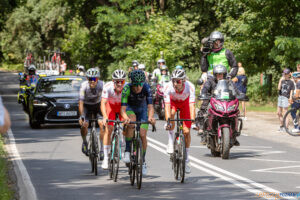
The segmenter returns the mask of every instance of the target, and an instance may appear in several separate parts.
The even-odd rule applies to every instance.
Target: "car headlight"
[[[36,106],[41,106],[45,107],[48,106],[47,102],[45,101],[43,101],[35,99],[34,101],[33,99],[33,105]]]
[[[214,106],[217,110],[221,111],[225,111],[223,107],[223,106],[216,104],[214,104]]]
[[[233,105],[228,107],[227,111],[229,112],[234,110],[236,106],[235,104]]]

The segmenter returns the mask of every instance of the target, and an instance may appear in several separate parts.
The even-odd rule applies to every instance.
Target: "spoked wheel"
[[[183,135],[181,136],[180,137],[180,141],[178,154],[179,158],[179,162],[180,180],[182,184],[184,182],[185,174],[185,168],[186,154],[186,150],[185,139]]]
[[[94,165],[94,173],[97,177],[98,173],[97,160],[98,160],[97,156],[94,156],[94,163],[93,161]]]
[[[109,178],[112,179],[113,177],[113,168],[114,170],[113,165],[113,160],[112,156],[111,156],[113,151],[113,147],[112,147],[110,152],[109,155],[109,164],[108,162],[109,166]]]
[[[300,112],[300,110],[298,109],[294,110],[296,109],[292,109],[288,111],[287,111],[283,119],[284,123],[284,127],[286,131],[289,135],[296,136],[300,136],[300,132],[298,131],[293,132],[293,129],[295,129],[295,125],[299,124],[298,125],[298,126],[300,125],[299,121],[300,117],[299,118]],[[295,119],[293,119],[292,114],[292,112],[295,113]]]
[[[172,160],[173,162],[172,164],[174,175],[175,180],[178,180],[179,172],[179,167],[178,150],[179,146],[178,148],[177,138],[175,138],[174,143],[174,151],[172,155],[173,156]]]
[[[129,172],[131,185],[133,186],[135,181],[135,175],[136,169],[135,171],[136,165],[136,156],[134,155],[135,153],[135,144],[134,146],[135,141],[132,141],[131,146],[130,164],[129,165]]]
[[[97,164],[98,158],[98,154],[99,150],[98,152],[97,138],[94,137],[97,137],[95,133],[93,138],[92,136],[92,149],[91,153],[93,156],[93,162],[92,162],[94,166],[93,167],[94,174],[97,176],[98,174],[98,168]]]
[[[227,127],[223,127],[222,130],[222,156],[221,154],[222,158],[223,159],[227,159],[229,158],[230,144],[230,135],[229,128]]]
[[[140,189],[142,184],[142,175],[143,161],[142,144],[141,139],[139,139],[137,140],[136,149],[136,162],[137,160],[135,171],[136,169],[136,176],[137,184],[137,188]]]
[[[91,143],[93,142],[90,142],[89,145],[89,150],[88,148],[89,154],[89,158],[91,165],[91,172],[94,173],[94,168],[95,170],[94,165],[94,157],[92,144]]]
[[[113,139],[113,149],[114,149],[112,153],[113,153],[112,161],[113,177],[115,183],[117,180],[118,172],[119,168],[120,154],[119,138],[120,137],[116,134]]]

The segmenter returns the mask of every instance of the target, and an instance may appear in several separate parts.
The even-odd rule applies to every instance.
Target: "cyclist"
[[[99,118],[100,114],[100,108],[101,96],[104,82],[99,80],[100,74],[99,70],[98,70],[94,68],[90,68],[86,73],[88,80],[83,82],[81,85],[79,95],[79,112],[80,116],[79,123],[81,126],[81,135],[83,140],[82,147],[82,152],[87,155],[88,155],[88,145],[86,137],[88,131],[89,121],[89,114],[94,113],[98,118],[98,122],[100,129],[100,139],[101,145],[100,156],[100,160],[103,160],[104,155],[103,154],[103,147],[102,142],[104,131],[102,130],[103,128],[102,123]]]
[[[123,87],[125,83],[126,75],[126,73],[122,70],[118,70],[113,71],[112,77],[112,81],[109,82],[105,84],[102,93],[101,107],[101,111],[103,115],[103,125],[106,125],[106,121],[107,119],[111,120],[115,120],[116,114],[119,114],[121,120],[122,120],[120,115],[121,105],[121,96]],[[113,123],[109,122],[105,129],[105,133],[103,138],[104,150],[104,159],[102,163],[102,168],[104,169],[108,169],[108,159],[109,161],[108,153],[110,152],[111,142],[111,134],[113,130]]]
[[[144,72],[145,73],[146,81],[147,82],[149,82],[149,78],[147,77],[149,77],[149,73],[145,71],[145,65],[143,64],[139,64],[138,67],[138,69]]]
[[[215,87],[216,87],[219,80],[226,79],[227,77],[227,68],[223,65],[215,65],[213,71],[213,77],[211,76],[209,76],[203,87],[201,91],[201,95],[213,94],[212,93],[213,91]],[[201,110],[206,110],[209,102],[209,99],[207,104],[203,102],[201,106]],[[239,92],[233,83],[231,81],[231,86],[237,95],[239,94]],[[204,144],[206,143],[206,135],[203,134],[201,138],[201,143]],[[234,145],[237,146],[239,146],[240,145],[236,138]]]
[[[195,120],[195,86],[190,82],[186,80],[186,74],[184,70],[180,69],[177,69],[172,72],[171,78],[172,82],[170,82],[165,86],[164,91],[165,113],[166,120],[170,119],[174,119],[177,109],[181,110],[180,111],[180,118],[185,119],[190,119]],[[186,172],[189,173],[191,172],[191,167],[189,161],[189,151],[191,140],[190,132],[191,124],[190,120],[183,122],[183,132],[185,136],[186,148]],[[169,139],[167,147],[167,153],[171,154],[174,150],[174,135],[175,121],[171,125],[167,124],[165,126],[166,130],[169,130]]]
[[[291,131],[294,133],[299,133],[300,131],[300,129],[296,115],[297,109],[299,109],[300,107],[300,73],[297,73],[293,74],[296,85],[296,90],[295,94],[292,99],[292,103],[291,107],[295,109],[291,111],[291,114],[294,121],[294,129]]]
[[[84,76],[85,74],[85,69],[83,65],[77,65],[76,74],[76,75],[80,76]]]
[[[161,73],[161,66],[166,65],[166,61],[163,59],[159,59],[157,62],[157,68],[153,70],[155,71],[152,72],[152,76],[151,79],[153,80],[157,78]]]
[[[144,73],[140,70],[134,70],[131,74],[131,83],[125,85],[122,92],[121,107],[121,115],[127,124],[131,121],[140,121],[145,122],[149,121],[151,124],[155,124],[153,103],[151,90],[149,84],[145,82],[146,78]],[[130,160],[130,155],[131,145],[134,129],[134,125],[127,125],[125,136],[126,141],[126,145],[124,157],[124,162],[129,164]],[[140,134],[142,142],[143,150],[143,157],[144,163],[142,169],[142,174],[145,175],[147,174],[147,166],[145,160],[146,151],[147,147],[147,140],[146,135],[148,127],[148,124],[142,124],[140,128]]]

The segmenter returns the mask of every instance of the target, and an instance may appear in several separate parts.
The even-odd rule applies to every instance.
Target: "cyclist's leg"
[[[105,131],[103,139],[104,149],[104,159],[108,159],[108,153],[110,152],[111,144],[111,134],[113,130],[113,122],[109,122],[105,128]],[[106,112],[109,120],[115,120],[115,114],[114,110],[111,109],[111,106],[108,101],[108,103],[106,105]]]
[[[183,124],[183,133],[185,137],[186,153],[186,160],[188,161],[189,150],[191,141],[190,130],[191,126],[191,122],[189,121],[184,121]],[[183,119],[190,119],[190,114],[189,101],[188,99],[182,103],[180,107],[180,118]]]
[[[131,150],[131,145],[134,129],[135,126],[131,124],[130,124],[126,126],[125,134],[125,138],[126,142],[125,152],[130,152]],[[133,109],[128,105],[126,109],[126,112],[128,116],[130,119],[130,121],[136,121],[136,115],[134,111],[134,109]]]
[[[82,152],[85,154],[87,154],[88,147],[87,146],[87,141],[86,136],[87,136],[89,121],[88,116],[87,112],[88,114],[88,107],[84,106],[84,115],[85,121],[84,121],[80,124],[81,126],[80,130],[82,139],[83,140],[82,147]]]
[[[143,150],[143,159],[145,163],[145,158],[147,147],[147,136],[148,124],[142,124],[140,128],[140,134],[142,142]],[[138,113],[137,114],[137,121],[146,122],[148,121],[148,112],[147,105],[145,104],[141,106]]]

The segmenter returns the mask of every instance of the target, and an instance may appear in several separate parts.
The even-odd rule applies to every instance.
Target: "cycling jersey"
[[[164,101],[166,104],[170,104],[171,101],[178,102],[183,102],[187,99],[189,98],[189,103],[195,103],[195,87],[191,82],[187,81],[185,81],[183,91],[179,93],[175,91],[175,89],[172,82],[170,82],[165,86],[164,91]]]
[[[106,112],[109,120],[115,120],[116,118],[116,114],[119,114],[119,119],[122,120],[122,118],[120,114],[121,104],[121,94],[123,93],[117,93],[115,89],[114,82],[112,81],[109,82],[104,85],[104,87],[102,93],[102,97],[103,99],[107,99],[106,108]],[[109,122],[108,125],[113,125],[113,122]]]
[[[139,93],[135,93],[131,91],[132,84],[130,83],[125,85],[122,91],[121,105],[124,106],[129,106],[127,105],[134,106],[139,106],[146,102],[147,105],[152,104],[152,94],[151,89],[148,83],[144,83],[143,86],[142,91]]]
[[[85,105],[86,104],[90,104],[88,105],[100,103],[101,99],[101,96],[103,88],[103,83],[104,82],[99,80],[95,88],[90,88],[89,82],[88,81],[84,81],[81,85],[79,95],[79,100],[83,101]]]

